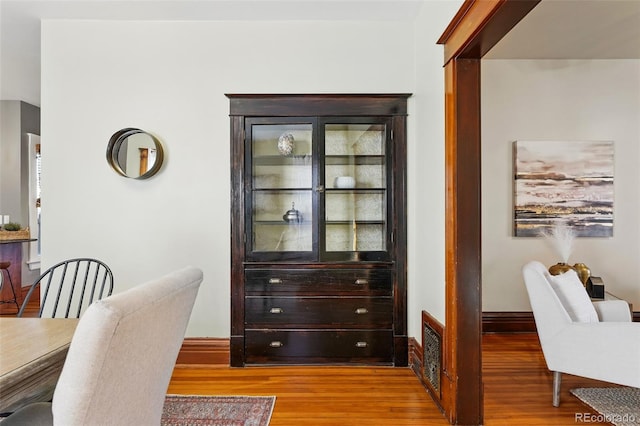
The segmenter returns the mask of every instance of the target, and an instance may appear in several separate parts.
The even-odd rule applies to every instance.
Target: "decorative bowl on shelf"
[[[339,176],[334,179],[334,186],[335,188],[344,189],[348,189],[355,188],[356,184],[355,178],[351,176]]]
[[[294,136],[290,133],[284,133],[279,137],[277,146],[279,153],[284,156],[289,156],[293,154],[294,144]]]

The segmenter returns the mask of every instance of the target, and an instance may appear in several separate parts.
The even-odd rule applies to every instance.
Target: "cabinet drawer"
[[[391,328],[393,316],[393,302],[391,298],[342,297],[338,298],[309,297],[246,297],[245,302],[245,321],[248,327],[269,327],[274,326],[294,328],[305,328],[314,327],[335,328],[337,324],[341,328],[367,327],[372,328]]]
[[[346,269],[342,270],[330,269],[313,270],[305,269],[250,269],[245,271],[245,295],[278,295],[282,294],[291,295],[354,295],[391,296],[393,285],[392,271],[383,269]]]
[[[250,364],[300,364],[324,362],[335,363],[355,362],[391,364],[393,359],[393,337],[392,330],[247,330],[245,340],[246,362]]]

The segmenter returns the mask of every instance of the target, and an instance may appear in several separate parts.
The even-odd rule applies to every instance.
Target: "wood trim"
[[[230,116],[260,116],[269,117],[282,116],[286,117],[295,116],[388,116],[407,115],[406,99],[412,95],[404,92],[399,94],[258,94],[226,94],[230,101]]]
[[[424,354],[422,346],[415,338],[411,337],[408,344],[409,356],[409,366],[434,402],[438,408],[444,415],[445,411],[439,398],[435,395],[434,395],[432,390],[426,382],[422,373],[422,366],[424,365],[423,354]]]
[[[228,338],[185,338],[177,358],[176,365],[197,365],[220,366],[229,366],[230,342]]]
[[[537,332],[534,319],[532,312],[483,312],[482,316],[483,320],[482,329],[483,333],[526,333]]]
[[[423,355],[423,351],[422,347],[414,337],[410,337],[408,340],[408,351],[409,367],[416,375],[419,379],[422,375]]]
[[[444,44],[445,56],[445,63],[454,58],[481,58],[509,31],[542,0],[466,0],[463,4],[437,43]]]
[[[481,268],[480,123],[480,58],[537,4],[539,0],[466,0],[438,43],[444,44],[445,58],[445,182],[446,186],[445,235],[445,320],[443,366],[444,370],[442,387],[444,412],[451,424],[483,424],[483,412],[481,339],[482,327],[481,296]]]
[[[443,403],[447,410],[450,424],[482,424],[481,335],[481,265],[480,147],[480,59],[452,59],[445,67],[445,108],[447,117],[445,134],[446,188],[446,228],[445,232],[446,318],[443,364],[444,371],[443,386]]]
[[[230,352],[234,354],[231,358],[234,367],[240,367],[244,365],[244,288],[243,282],[244,274],[242,263],[245,251],[245,220],[244,171],[245,143],[231,143],[230,151],[231,177],[231,256],[231,272],[230,276],[231,288],[231,325]],[[245,141],[245,131],[242,117],[232,116],[230,120],[230,129],[232,140],[239,141]]]
[[[394,365],[398,367],[406,367],[408,362],[408,332],[407,303],[408,299],[407,288],[407,223],[406,219],[407,211],[407,176],[406,163],[407,159],[406,128],[406,117],[394,116],[392,120],[392,162],[392,168],[393,172],[391,185],[393,197],[391,201],[393,205],[393,211],[397,213],[393,214],[394,239],[389,243],[393,251],[393,257],[395,265],[394,304],[393,324],[394,332]],[[407,108],[405,103],[402,108]]]
[[[483,312],[482,316],[483,320],[483,333],[533,333],[537,332],[534,318],[532,312]],[[632,322],[640,322],[640,311],[634,311],[632,314]]]

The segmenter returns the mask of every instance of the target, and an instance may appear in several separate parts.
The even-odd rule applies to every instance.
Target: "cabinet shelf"
[[[351,220],[328,220],[324,222],[327,225],[350,225],[354,224],[359,225],[384,225],[386,222],[382,220],[356,220],[355,221]],[[287,226],[291,227],[300,226],[310,226],[314,223],[311,221],[306,221],[294,223],[284,222],[286,221],[270,220],[256,220],[253,222],[255,225],[278,226]]]
[[[301,166],[307,164],[311,162],[311,155],[293,155],[289,156],[275,155],[265,155],[261,156],[254,156],[253,161],[254,165],[259,166]]]
[[[385,156],[381,155],[326,155],[325,158],[325,164],[328,165],[372,165],[380,165],[384,164]]]
[[[325,222],[328,225],[354,225],[352,224],[359,225],[384,225],[386,221],[378,220],[354,220],[356,221],[348,220],[329,220]]]
[[[312,191],[312,188],[306,187],[281,187],[277,188],[253,188],[252,191],[255,192],[271,193],[288,192],[297,192]]]
[[[355,188],[351,188],[347,189],[343,188],[326,188],[326,191],[330,193],[334,193],[347,194],[352,193],[356,194],[360,193],[365,194],[369,194],[371,193],[378,194],[386,192],[386,188],[371,188],[357,187]]]
[[[291,222],[286,222],[282,220],[254,220],[254,225],[279,226],[286,226],[290,227],[301,226],[311,226],[313,221]]]
[[[255,166],[300,166],[308,164],[312,160],[312,155],[293,155],[289,156],[275,155],[254,156],[253,162]],[[385,155],[326,155],[325,159],[326,165],[384,165]]]
[[[386,192],[386,188],[368,188],[360,187],[362,188],[355,187],[357,188],[325,188],[326,191],[331,193],[350,194],[348,193],[360,194],[358,193],[364,194],[373,193],[377,194]],[[253,188],[252,191],[255,192],[268,193],[291,192],[296,192],[313,191],[313,189],[308,187],[302,187],[298,188],[294,187],[283,187],[281,188]]]

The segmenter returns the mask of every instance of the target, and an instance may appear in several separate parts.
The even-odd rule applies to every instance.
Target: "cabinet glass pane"
[[[387,190],[386,185],[386,128],[384,124],[325,124],[325,148],[324,177],[326,182],[325,201],[325,231],[326,251],[386,251]]]
[[[354,223],[331,223],[327,224],[326,235],[326,250],[329,252],[342,251],[385,251],[385,232],[383,224],[369,224],[352,222]]]
[[[253,191],[253,251],[312,251],[312,191],[273,191]],[[296,210],[296,215],[287,214],[291,210]],[[283,216],[287,216],[288,220]]]
[[[251,128],[252,194],[252,250],[258,252],[288,252],[313,251],[312,206],[312,124],[253,124]]]
[[[283,188],[312,188],[312,159],[311,155],[312,129],[311,124],[269,125],[252,125],[252,183],[254,189]]]

